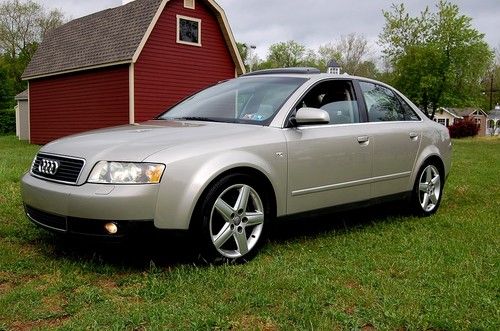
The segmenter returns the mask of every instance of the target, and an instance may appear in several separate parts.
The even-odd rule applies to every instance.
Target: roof
[[[135,0],[125,5],[95,13],[69,22],[49,32],[42,42],[22,76],[23,79],[30,79],[99,67],[135,62],[157,19],[169,0]],[[203,0],[215,12],[232,56],[239,73],[244,73],[244,67],[238,52],[224,12],[213,0]]]
[[[489,111],[488,118],[491,119],[496,120],[500,119],[500,110],[496,109]]]
[[[463,117],[459,115],[451,108],[449,108],[439,107],[437,112],[443,113],[444,112],[445,112],[449,114],[455,118],[463,118]]]
[[[448,108],[440,107],[440,109],[442,109],[451,114],[451,115],[455,117],[460,118],[472,115],[474,112],[478,111],[484,115],[484,116],[488,116],[487,115],[482,109],[478,108],[470,108],[472,107],[466,108]]]
[[[336,60],[332,59],[329,62],[328,60],[327,67],[340,67],[340,66],[337,62]]]
[[[24,91],[20,93],[15,96],[15,100],[28,100],[29,95],[28,93],[28,89],[24,90]]]

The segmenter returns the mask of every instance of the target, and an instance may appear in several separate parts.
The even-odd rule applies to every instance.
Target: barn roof
[[[135,62],[144,43],[143,39],[148,37],[159,15],[169,0],[136,0],[125,5],[95,13],[69,22],[49,32],[44,39],[21,77],[25,79],[30,79],[99,67]],[[239,72],[243,71],[244,67],[236,47],[233,37],[223,10],[212,0],[204,0],[213,9],[220,24],[233,59]]]
[[[15,100],[21,101],[22,100],[28,100],[29,96],[29,94],[28,89],[25,90],[15,96]]]

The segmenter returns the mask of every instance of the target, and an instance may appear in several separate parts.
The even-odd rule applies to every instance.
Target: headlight
[[[165,169],[165,165],[152,163],[139,163],[117,162],[100,161],[93,168],[88,179],[88,183],[130,184],[140,184],[159,183]]]

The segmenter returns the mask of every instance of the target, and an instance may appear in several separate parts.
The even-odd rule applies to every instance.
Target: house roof
[[[29,95],[28,93],[28,89],[25,90],[15,96],[15,100],[28,100]]]
[[[442,109],[447,112],[453,116],[457,118],[463,118],[463,117],[472,115],[474,112],[478,111],[484,115],[484,116],[488,116],[487,115],[482,109],[478,108],[470,108],[472,107],[466,108],[448,108],[440,107],[440,109]]]
[[[438,110],[438,112],[445,112],[449,114],[455,118],[463,118],[463,117],[457,114],[452,108],[448,108],[440,107]]]
[[[23,79],[30,79],[99,67],[135,62],[158,18],[169,0],[136,0],[124,5],[95,13],[69,22],[49,32],[42,42],[22,76]],[[215,12],[239,74],[244,72],[244,67],[238,52],[224,12],[213,0],[203,0]]]

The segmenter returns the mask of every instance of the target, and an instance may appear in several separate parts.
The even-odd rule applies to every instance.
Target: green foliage
[[[0,110],[0,134],[10,134],[15,133],[16,129],[15,115],[15,111],[10,109],[11,110]]]
[[[160,240],[156,248],[150,236],[143,242],[101,247],[86,240],[80,246],[73,240],[60,240],[31,224],[24,215],[20,192],[19,179],[28,168],[39,147],[18,141],[13,135],[0,138],[0,329],[73,330],[102,329],[111,330],[361,330],[500,330],[499,303],[500,229],[498,225],[500,185],[488,185],[500,172],[500,138],[454,140],[453,169],[447,179],[441,209],[434,215],[425,219],[409,216],[392,205],[362,211],[276,224],[270,242],[254,260],[244,265],[198,266],[190,259],[179,257],[186,249],[187,243],[181,240]]]
[[[12,108],[15,103],[14,96],[15,92],[14,94],[13,80],[9,79],[8,70],[2,62],[0,57],[0,109],[5,109]]]
[[[62,24],[65,19],[64,15],[58,10],[47,11],[43,6],[31,0],[7,0],[0,3],[0,109],[12,107],[15,103],[14,96],[27,88],[27,83],[21,80],[21,76],[30,61],[43,37],[50,30]]]
[[[274,67],[296,67],[302,65],[306,51],[305,46],[294,41],[290,40],[291,41],[277,43],[270,46],[269,53],[267,61]]]
[[[458,6],[444,0],[440,0],[436,7],[436,12],[432,12],[427,8],[416,17],[412,17],[407,13],[403,4],[392,6],[392,11],[383,11],[386,22],[383,31],[378,38],[384,49],[384,54],[392,65],[395,72],[393,84],[412,99],[426,111],[432,110],[432,115],[439,106],[455,106],[459,107],[476,105],[481,101],[480,81],[492,61],[492,52],[484,39],[484,34],[479,33],[472,25],[471,18],[460,14]]]
[[[236,44],[241,58],[244,63],[246,62],[248,53],[247,45],[243,43],[237,42]]]

